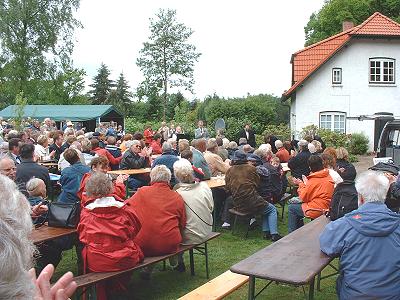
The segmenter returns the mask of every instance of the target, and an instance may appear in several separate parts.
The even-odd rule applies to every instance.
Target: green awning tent
[[[96,120],[103,117],[114,117],[117,119],[123,119],[122,114],[117,111],[112,105],[26,105],[24,108],[24,113],[23,117],[41,120],[48,117],[55,121],[63,121],[67,120],[74,121],[83,121]],[[6,119],[15,118],[17,106],[12,105],[0,111],[0,117]]]

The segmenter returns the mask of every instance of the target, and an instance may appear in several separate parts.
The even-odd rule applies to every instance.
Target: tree
[[[193,74],[194,70],[194,66],[201,54],[196,51],[196,47],[187,41],[192,36],[193,31],[182,23],[178,23],[175,10],[167,9],[168,10],[160,9],[156,15],[156,19],[150,19],[150,32],[149,41],[144,43],[143,47],[140,51],[140,56],[137,60],[137,64],[143,73],[145,80],[140,84],[144,87],[139,87],[140,90],[155,90],[159,93],[162,90],[163,108],[163,119],[165,121],[167,105],[167,95],[169,87],[183,87],[187,90],[192,91],[194,80]]]
[[[132,103],[132,93],[129,91],[130,87],[124,76],[123,72],[121,72],[117,82],[115,90],[112,91],[109,98],[112,103],[126,115],[128,114],[129,108]]]
[[[89,86],[93,88],[90,92],[91,96],[92,104],[104,104],[108,102],[109,98],[110,92],[115,85],[113,81],[109,79],[110,73],[110,71],[107,66],[106,66],[103,62],[98,70],[98,74],[93,78],[93,83]]]
[[[1,42],[0,61],[0,74],[2,83],[6,82],[7,86],[3,88],[1,92],[6,92],[6,98],[13,99],[20,91],[24,91],[24,96],[29,98],[31,90],[35,90],[35,84],[40,80],[45,80],[54,75],[60,70],[71,68],[71,61],[70,56],[73,50],[73,38],[74,29],[82,26],[74,16],[74,12],[79,8],[79,0],[2,0],[0,4],[0,38]]]
[[[305,28],[306,43],[304,44],[307,46],[329,37],[342,31],[342,22],[346,20],[351,21],[356,25],[360,24],[376,11],[378,11],[387,16],[392,18],[396,21],[400,22],[400,1],[394,0],[326,0],[324,5],[318,13],[313,13],[310,17],[310,19]]]

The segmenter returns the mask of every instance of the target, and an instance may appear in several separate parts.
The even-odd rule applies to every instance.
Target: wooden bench
[[[215,278],[180,298],[177,300],[215,300],[222,299],[233,292],[241,287],[248,282],[249,278],[248,276],[238,274],[230,272],[229,270]]]
[[[282,197],[277,203],[278,204],[281,206],[282,210],[281,216],[281,220],[285,219],[284,218],[285,204],[286,206],[287,201],[294,197],[293,194],[289,193],[285,193]]]
[[[229,214],[230,212],[233,216],[234,214],[234,221],[231,233],[234,234],[237,223],[237,219],[240,218],[246,219],[245,220],[245,221],[247,225],[246,233],[245,234],[245,238],[249,237],[248,236],[248,233],[251,227],[250,222],[250,221],[254,216],[254,214],[248,214],[240,212],[233,208],[229,209]]]
[[[219,236],[221,233],[216,232],[212,232],[207,238],[206,240],[198,244],[190,245],[181,245],[179,250],[177,252],[165,255],[152,257],[147,257],[140,263],[134,267],[126,270],[112,272],[90,273],[75,277],[74,276],[74,280],[77,284],[77,287],[80,288],[92,286],[104,280],[110,279],[120,275],[134,271],[152,265],[156,263],[161,262],[176,255],[184,252],[189,251],[190,265],[191,276],[195,275],[194,264],[194,254],[198,254],[205,256],[206,274],[207,280],[209,276],[208,251],[207,242]],[[95,295],[95,289],[88,293],[94,295]],[[198,251],[195,253],[194,250]]]
[[[240,274],[249,276],[249,290],[248,299],[252,300],[268,286],[273,282],[281,282],[291,284],[297,286],[310,285],[309,294],[309,299],[313,299],[314,295],[314,285],[315,277],[334,259],[324,254],[320,249],[319,236],[330,220],[324,216],[322,216],[298,229],[276,242],[245,259],[231,267],[230,271]],[[257,278],[268,280],[267,285],[255,296],[255,279]]]

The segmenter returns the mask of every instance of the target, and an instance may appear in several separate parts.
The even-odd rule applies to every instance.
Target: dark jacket
[[[337,159],[336,163],[337,167],[338,173],[343,179],[344,180],[355,180],[357,173],[355,168],[354,165],[347,161],[342,159]],[[343,173],[342,171],[341,173],[341,169],[344,169]]]
[[[385,203],[389,209],[395,212],[399,212],[400,208],[400,183],[398,182],[393,182],[390,186],[389,188],[385,202]]]
[[[26,189],[26,183],[34,177],[41,179],[45,182],[48,195],[52,189],[49,173],[47,168],[38,164],[32,160],[22,159],[21,164],[17,165],[16,174],[16,181],[17,185],[22,193],[27,197],[29,196]]]
[[[55,151],[55,154],[54,159],[56,159],[58,161],[60,159],[60,155],[62,154],[65,149],[63,151],[63,146],[59,147],[54,143],[49,146],[49,152]]]
[[[251,129],[248,130],[249,137],[248,139],[246,133],[245,129],[243,129],[240,131],[239,138],[246,138],[247,142],[250,146],[254,148],[256,145],[256,140],[254,131]]]
[[[291,158],[288,162],[288,166],[291,170],[291,174],[294,178],[298,178],[301,179],[303,175],[307,176],[310,174],[310,170],[308,164],[308,160],[311,155],[311,154],[308,150],[304,150],[300,152],[296,155],[297,156]]]
[[[227,149],[228,153],[229,159],[232,160],[234,156],[234,153],[238,150],[236,149]]]
[[[330,207],[330,217],[332,221],[333,221],[344,216],[345,214],[357,209],[358,207],[358,195],[357,191],[355,187],[355,182],[352,180],[345,180],[338,184],[335,189],[331,200]]]
[[[128,149],[124,154],[120,163],[120,169],[124,170],[131,169],[136,169],[145,168],[149,166],[149,160],[147,157],[143,157],[137,154],[132,152]]]
[[[163,152],[161,156],[157,157],[154,161],[152,165],[152,169],[153,168],[158,165],[165,165],[171,172],[171,177],[170,184],[172,187],[176,184],[176,180],[174,174],[173,166],[175,162],[179,160],[179,158],[175,155],[173,151],[172,150],[170,151]]]
[[[240,212],[245,213],[261,213],[267,204],[266,200],[259,195],[258,191],[258,187],[260,182],[260,178],[255,167],[246,163],[244,164],[234,165],[229,168],[225,176],[226,188],[227,190],[232,196],[234,208]]]
[[[280,199],[282,192],[282,188],[283,184],[280,172],[268,162],[266,162],[262,165],[268,170],[269,175],[269,179],[268,182],[266,186],[266,190],[271,203],[277,203]]]
[[[90,167],[86,166],[79,162],[78,162],[62,170],[61,175],[60,181],[61,187],[61,192],[57,200],[62,203],[70,203],[72,204],[80,200],[77,194],[78,190],[79,190],[82,177],[91,170]]]
[[[117,146],[113,145],[108,145],[104,148],[115,158],[121,157],[122,154],[120,149]],[[117,170],[119,169],[119,165],[117,164],[111,164],[111,169],[113,170]]]
[[[364,204],[356,210],[335,221],[329,223],[320,237],[320,246],[322,251],[330,256],[340,256],[340,275],[337,280],[337,290],[339,299],[365,300],[380,299],[399,299],[400,291],[400,258],[398,254],[400,247],[400,215],[392,212],[382,203],[373,202]]]

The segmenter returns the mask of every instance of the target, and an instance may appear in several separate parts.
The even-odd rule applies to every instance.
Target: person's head
[[[98,172],[107,173],[109,169],[109,162],[107,158],[103,156],[97,156],[99,157],[94,157],[91,161],[90,165],[93,172]]]
[[[230,141],[232,142],[229,142],[227,149],[236,150],[238,149],[238,146],[236,142],[234,141]]]
[[[298,143],[298,148],[300,152],[303,151],[309,150],[308,149],[308,143],[309,145],[308,141],[303,139],[304,140],[300,140]]]
[[[23,159],[33,159],[34,155],[34,151],[35,149],[33,144],[22,144],[20,148],[20,157]]]
[[[253,153],[253,154],[248,155],[248,163],[253,165],[254,166],[259,166],[263,164],[263,162],[261,158],[261,157],[256,154]]]
[[[181,153],[186,150],[190,150],[190,145],[188,140],[186,139],[180,139],[178,142],[178,147],[179,153]]]
[[[245,164],[247,164],[248,161],[247,154],[242,151],[238,150],[236,151],[235,152],[231,162],[232,165]]]
[[[6,176],[12,180],[15,181],[16,177],[16,167],[14,161],[10,158],[6,156],[5,156],[1,158],[0,159],[0,174]]]
[[[273,154],[271,149],[263,147],[262,149],[261,147],[254,151],[254,154],[258,155],[263,161],[269,162]]]
[[[254,150],[249,144],[245,144],[244,146],[243,144],[243,152],[248,153],[254,152],[252,151]]]
[[[309,152],[312,154],[316,153],[317,151],[315,147],[312,143],[309,143],[307,147],[308,147]]]
[[[248,124],[245,124],[244,128],[245,130],[249,130],[250,128],[250,124],[246,123]]]
[[[23,133],[24,132],[19,133],[18,131],[14,130],[10,130],[7,134],[6,139],[9,141],[14,138],[18,138],[21,139],[21,137]]]
[[[201,139],[196,140],[195,147],[198,151],[202,152],[202,153],[206,151],[207,147],[207,143],[205,139],[201,138]]]
[[[198,127],[201,128],[204,126],[203,122],[204,121],[200,120],[198,122]]]
[[[227,138],[223,138],[222,141],[223,141],[223,145],[222,145],[224,149],[227,149],[230,142]]]
[[[39,135],[37,139],[37,144],[41,145],[42,146],[45,148],[47,148],[48,144],[48,139],[46,135]]]
[[[133,139],[132,144],[129,149],[133,153],[138,154],[140,153],[142,149],[142,145],[140,141],[138,140],[134,140]]]
[[[320,171],[324,169],[323,162],[321,157],[317,155],[312,155],[308,160],[308,164],[311,171],[312,172],[316,172]]]
[[[9,151],[15,155],[19,156],[20,145],[21,147],[21,140],[18,138],[13,138],[8,141],[8,147]]]
[[[356,180],[355,186],[357,191],[359,195],[359,205],[369,202],[379,202],[384,203],[386,198],[387,193],[389,188],[389,181],[383,173],[374,171],[367,171],[360,174]]]
[[[163,143],[162,146],[162,152],[164,153],[172,151],[172,145],[167,141]]]
[[[150,179],[151,183],[162,182],[169,183],[171,179],[171,171],[164,165],[157,165],[151,170],[150,175]]]
[[[70,145],[75,141],[77,140],[75,136],[74,135],[70,135],[66,137],[66,142],[69,146]]]
[[[349,157],[349,154],[347,150],[343,147],[339,147],[336,151],[337,157],[337,159],[348,161]]]
[[[172,129],[176,128],[175,127],[175,126],[172,122],[170,125],[171,130]]]
[[[275,146],[278,150],[279,149],[283,147],[283,144],[281,140],[276,140],[275,142]]]
[[[113,136],[109,136],[107,139],[107,144],[110,145],[115,145],[116,143],[116,138]]]
[[[144,137],[142,133],[140,132],[135,132],[132,137],[133,140],[139,140],[137,141],[143,140]]]
[[[91,142],[91,147],[93,150],[99,147],[99,140],[97,138],[93,138],[89,141]]]
[[[218,147],[222,147],[223,145],[223,139],[221,137],[217,137],[215,140],[217,144]]]
[[[270,163],[273,167],[278,168],[280,165],[280,159],[278,157],[274,155],[270,160]]]
[[[125,134],[123,138],[123,142],[124,141],[132,140],[133,138],[132,134]]]
[[[290,141],[286,141],[283,143],[283,147],[290,153],[292,149],[292,145],[291,145]]]
[[[55,135],[54,133],[53,139],[54,145],[55,143],[58,147],[62,147],[61,146],[63,142],[63,136],[61,134],[57,133]]]
[[[247,139],[242,137],[242,138],[239,139],[239,145],[243,145],[247,144]]]
[[[336,158],[331,155],[327,153],[323,153],[322,155],[321,153],[321,157],[323,161],[324,168],[335,169],[336,167]]]
[[[45,198],[47,194],[46,190],[46,186],[43,180],[38,178],[31,178],[26,184],[26,189],[30,197],[40,197]]]
[[[316,140],[312,140],[312,142],[310,144],[314,145],[315,149],[317,153],[321,153],[322,151],[322,146],[320,142]]]
[[[174,163],[173,168],[175,177],[179,182],[184,183],[193,183],[194,181],[194,175],[191,163],[186,159],[182,158],[180,159]]]
[[[336,161],[337,158],[336,149],[332,147],[328,147],[322,152],[325,153],[329,154],[335,158]]]
[[[66,123],[67,127],[72,128],[73,127],[73,123],[71,121],[67,121]]]
[[[166,122],[164,121],[162,121],[161,126],[164,127],[166,126]]]
[[[70,146],[70,148],[77,150],[81,152],[82,150],[82,144],[78,141],[74,141]]]
[[[91,143],[89,139],[85,138],[83,139],[82,139],[80,143],[82,148],[82,152],[87,153],[89,153],[90,152],[92,148],[91,147]]]
[[[178,134],[182,133],[182,127],[178,125],[175,130],[176,133]]]
[[[45,125],[50,127],[52,124],[51,119],[49,118],[45,118],[44,121]]]
[[[150,124],[146,124],[145,127],[146,130],[151,130],[152,126]]]
[[[208,140],[207,145],[207,151],[211,152],[215,154],[219,153],[218,152],[218,145],[216,141],[217,140],[213,140],[212,139]],[[222,140],[221,141],[222,143]]]
[[[101,172],[94,172],[90,177],[87,182],[85,186],[85,190],[87,195],[91,198],[102,198],[112,194],[113,190],[113,184],[110,178],[105,173]]]
[[[175,138],[170,138],[166,141],[171,144],[172,148],[172,149],[177,150],[177,142]]]
[[[180,152],[181,158],[186,159],[190,162],[192,162],[193,156],[193,152],[190,150],[182,150],[184,151]]]
[[[33,126],[37,128],[40,128],[40,122],[38,120],[34,120],[33,122]]]
[[[153,138],[156,142],[160,143],[161,141],[162,136],[161,135],[160,133],[156,133]]]
[[[77,151],[76,150],[72,148],[69,148],[64,151],[64,157],[67,162],[71,165],[72,165],[80,161],[80,158]]]

